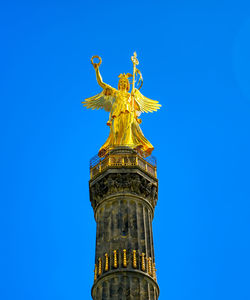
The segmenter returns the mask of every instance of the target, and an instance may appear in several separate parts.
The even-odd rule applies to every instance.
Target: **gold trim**
[[[140,270],[146,273],[156,281],[157,281],[155,264],[152,257],[147,257],[145,253],[140,254],[137,250],[132,250],[132,254],[128,253],[126,249],[122,249],[122,263],[121,267],[127,268],[129,263],[128,256],[129,255],[133,255],[131,256],[132,262],[132,267],[135,269],[142,269]],[[96,281],[98,277],[98,276],[102,275],[103,272],[105,272],[109,271],[112,265],[111,260],[111,256],[110,259],[108,253],[105,253],[105,261],[104,259],[103,262],[101,257],[98,258],[98,262],[95,266],[94,271],[94,281]],[[118,268],[118,250],[113,250],[113,268]],[[137,263],[137,260],[137,252],[139,255],[139,259]],[[140,264],[140,256],[141,258],[141,267]],[[104,271],[103,269],[104,266]]]
[[[156,173],[156,166],[153,165],[145,160],[141,157],[136,154],[126,154],[120,153],[122,154],[110,154],[101,161],[100,161],[96,164],[95,165],[90,167],[91,179],[95,178],[95,177],[109,167],[125,167],[123,166],[130,167],[137,166],[139,167],[155,178],[157,178]],[[126,161],[125,163],[125,159],[126,157]]]
[[[145,262],[145,253],[142,253],[142,266],[141,267],[142,271],[146,271]]]
[[[133,268],[137,268],[137,261],[136,254],[136,250],[133,250]]]
[[[108,271],[109,267],[108,255],[109,254],[105,253],[105,271]]]
[[[117,250],[115,250],[113,251],[114,255],[114,268],[117,268],[118,267],[117,260]]]
[[[148,263],[148,273],[151,277],[152,275],[152,260],[150,257],[147,259]]]
[[[155,263],[153,263],[153,278],[156,282],[157,281],[156,274],[156,270]]]
[[[98,275],[101,275],[102,273],[102,260],[103,259],[99,258],[99,262],[98,271]]]
[[[95,263],[94,274],[94,281],[98,280],[97,279],[97,265]]]
[[[126,267],[127,267],[127,258],[126,249],[123,249],[123,266]]]

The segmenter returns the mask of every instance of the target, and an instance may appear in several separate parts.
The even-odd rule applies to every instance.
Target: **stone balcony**
[[[124,146],[122,147],[118,147],[112,149],[106,153],[105,157],[100,157],[97,155],[91,159],[90,164],[90,180],[94,179],[104,171],[109,168],[127,168],[136,167],[144,171],[153,178],[157,178],[157,174],[156,159],[152,156],[146,156],[141,152],[134,150],[129,147]]]

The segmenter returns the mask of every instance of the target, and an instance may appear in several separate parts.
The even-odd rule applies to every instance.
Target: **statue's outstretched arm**
[[[101,62],[102,62],[100,57],[98,56],[94,56],[91,58],[91,62],[96,72],[96,76],[98,84],[103,88],[103,91],[96,95],[86,99],[82,102],[85,107],[92,109],[100,109],[100,108],[110,112],[112,108],[112,106],[116,98],[116,96],[117,90],[109,85],[103,82],[99,69]],[[99,63],[94,63],[93,59],[95,58],[99,59]]]
[[[102,62],[100,57],[98,56],[94,56],[91,58],[91,62],[96,72],[96,76],[98,84],[104,89],[111,88],[112,88],[111,86],[103,82],[102,77],[100,73],[99,68],[101,64],[101,62]],[[93,60],[93,58],[98,58],[99,60],[99,62],[98,63],[94,63]]]
[[[96,69],[95,67],[97,81],[100,86],[104,89],[110,87],[108,84],[104,83],[101,75],[99,69],[99,65]]]

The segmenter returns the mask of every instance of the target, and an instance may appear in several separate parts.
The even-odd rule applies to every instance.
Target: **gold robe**
[[[136,112],[133,108],[133,105],[130,97],[130,93],[123,91],[117,90],[115,100],[112,106],[110,113],[110,119],[108,123],[110,126],[110,130],[109,137],[99,151],[99,156],[103,156],[109,150],[114,148],[118,146],[126,146],[146,152],[147,155],[150,155],[154,148],[150,142],[145,138],[140,128],[139,124],[140,120],[136,117]]]

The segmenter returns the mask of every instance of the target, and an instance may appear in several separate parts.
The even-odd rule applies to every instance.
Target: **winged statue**
[[[94,56],[91,58],[91,62],[95,70],[98,84],[103,88],[102,92],[92,97],[86,99],[81,103],[89,109],[103,109],[109,113],[109,119],[107,124],[110,128],[110,133],[105,143],[100,149],[98,153],[100,157],[105,156],[108,150],[121,146],[128,146],[141,152],[146,156],[151,154],[154,149],[152,145],[144,136],[140,127],[141,121],[139,117],[141,113],[146,113],[158,110],[161,106],[158,101],[152,100],[142,95],[140,91],[143,83],[142,74],[136,67],[139,63],[135,52],[131,59],[133,63],[133,75],[129,73],[119,75],[118,90],[103,82],[99,69],[102,62],[101,58],[98,56]],[[130,92],[130,78],[132,78],[132,91]],[[94,63],[94,59],[98,59],[98,63]],[[137,80],[137,89],[135,86]]]

